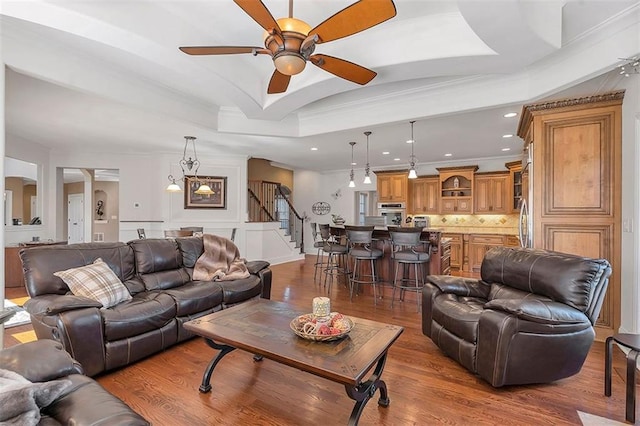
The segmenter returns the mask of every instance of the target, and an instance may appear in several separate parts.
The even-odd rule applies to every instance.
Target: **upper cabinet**
[[[524,190],[528,190],[528,188],[523,188],[522,169],[522,162],[521,160],[510,162],[505,164],[509,171],[510,175],[510,192],[509,196],[511,213],[519,213],[520,209],[520,203],[522,199]]]
[[[455,213],[463,213],[468,214],[473,213],[474,174],[479,166],[466,166],[462,167],[457,167],[437,168],[440,174],[440,211],[442,214]]]
[[[381,171],[376,172],[378,200],[380,202],[407,202],[408,186],[408,177],[407,179],[408,172],[404,171],[394,171],[392,172]]]
[[[511,205],[509,198],[510,194],[509,187],[509,182],[510,174],[508,170],[503,172],[479,173],[475,175],[474,206],[474,213],[479,214],[507,214],[512,212]]]
[[[439,214],[439,192],[440,182],[438,176],[430,176],[428,177],[422,177],[415,179],[409,180],[409,197],[408,210],[410,214]]]

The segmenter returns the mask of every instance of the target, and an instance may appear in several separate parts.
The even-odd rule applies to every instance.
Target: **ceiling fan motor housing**
[[[315,49],[315,43],[311,42],[303,45],[311,28],[306,22],[293,18],[283,18],[276,20],[279,26],[281,31],[274,29],[266,34],[265,39],[265,46],[271,53],[276,69],[283,74],[288,75],[294,75],[303,71],[305,67],[306,62]]]

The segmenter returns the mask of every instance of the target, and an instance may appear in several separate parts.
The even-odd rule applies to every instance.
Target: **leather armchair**
[[[497,247],[488,251],[481,265],[481,279],[445,276],[429,276],[423,291],[422,330],[444,353],[495,387],[536,383],[546,383],[572,376],[580,371],[595,337],[593,326],[599,315],[612,269],[606,259],[593,259],[536,249]]]
[[[125,403],[105,390],[99,383],[84,375],[81,365],[66,352],[60,343],[47,339],[17,345],[0,351],[0,368],[12,371],[19,374],[31,382],[45,382],[61,379],[69,380],[71,384],[62,394],[40,412],[41,418],[39,424],[54,425],[97,425],[101,424],[134,426],[141,425],[150,425],[145,419],[136,413]]]

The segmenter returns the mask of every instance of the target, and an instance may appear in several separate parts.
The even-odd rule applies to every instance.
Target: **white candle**
[[[313,300],[313,315],[316,317],[328,317],[330,314],[330,299],[327,297],[315,297]]]

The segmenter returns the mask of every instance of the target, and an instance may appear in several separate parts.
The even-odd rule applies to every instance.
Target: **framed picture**
[[[226,209],[226,205],[227,177],[203,176],[185,176],[185,190],[184,209]],[[202,184],[209,186],[213,192],[212,194],[197,194],[196,192]]]

